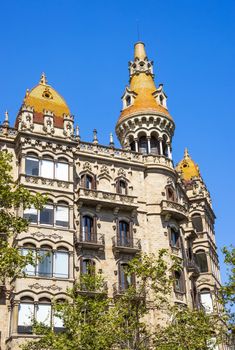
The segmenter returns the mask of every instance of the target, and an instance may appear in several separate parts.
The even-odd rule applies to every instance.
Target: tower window
[[[179,248],[180,246],[180,236],[179,232],[175,229],[171,227],[170,230],[170,241],[171,247]]]
[[[175,271],[174,275],[175,279],[174,286],[175,292],[185,293],[185,289],[184,276],[183,271]]]
[[[195,254],[195,260],[200,270],[200,272],[205,273],[203,272],[208,272],[208,265],[206,252],[203,250],[198,250]]]
[[[128,95],[126,98],[126,105],[127,107],[131,105],[131,97]]]
[[[201,232],[203,231],[203,227],[201,215],[199,214],[195,214],[193,215],[192,216],[192,224],[196,232]]]
[[[165,98],[161,95],[159,96],[160,104],[163,105],[164,99]]]
[[[117,193],[124,195],[128,194],[127,193],[127,185],[126,181],[122,180],[118,180],[116,185],[117,187],[116,186],[117,190]]]
[[[139,142],[139,152],[145,154],[149,153],[148,152],[147,138],[145,136],[141,136],[143,137],[140,137]]]

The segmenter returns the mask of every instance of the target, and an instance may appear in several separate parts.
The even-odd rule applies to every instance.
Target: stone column
[[[74,274],[74,264],[73,259],[74,255],[73,252],[69,251],[69,266],[68,264],[69,268],[68,275],[69,279],[73,279],[75,277]]]
[[[162,138],[159,138],[158,141],[159,141],[160,149],[160,155],[164,154],[163,153],[163,147],[162,142]]]
[[[138,148],[138,141],[139,140],[135,139],[135,151],[138,152],[139,151]]]
[[[14,302],[12,311],[11,322],[11,333],[13,334],[17,334],[18,332],[18,316],[19,306],[19,302],[17,301],[18,302]]]
[[[150,137],[147,137],[148,150],[147,154],[148,152],[150,155],[151,151],[151,148]]]
[[[168,154],[168,158],[172,159],[171,148],[170,144],[168,142],[167,146]]]

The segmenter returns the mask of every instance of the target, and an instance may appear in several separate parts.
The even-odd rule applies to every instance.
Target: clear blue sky
[[[0,120],[3,120],[4,110],[8,109],[12,124],[22,102],[26,88],[30,88],[37,84],[42,71],[46,72],[49,83],[59,91],[65,98],[80,127],[82,139],[88,141],[92,139],[92,129],[97,128],[100,143],[108,144],[108,134],[113,131],[121,108],[121,96],[128,81],[128,62],[133,56],[133,45],[138,39],[136,21],[140,23],[140,37],[146,44],[148,57],[154,60],[156,83],[163,83],[168,97],[168,106],[177,126],[173,143],[173,155],[176,164],[182,157],[185,145],[193,158],[199,165],[202,175],[211,193],[217,218],[216,227],[218,248],[235,242],[234,217],[235,188],[234,184],[235,162],[234,152],[235,110],[235,0],[163,0],[110,1],[52,0],[48,1],[2,0],[0,4],[0,44],[1,50],[0,63]]]

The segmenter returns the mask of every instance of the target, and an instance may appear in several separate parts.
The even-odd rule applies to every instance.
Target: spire
[[[146,57],[147,59],[147,57],[145,49],[145,44],[142,42],[137,42],[134,47],[134,59],[138,58],[140,60],[145,60]]]
[[[176,169],[180,174],[181,178],[186,181],[189,181],[193,179],[194,178],[198,178],[200,177],[200,173],[198,165],[194,162],[190,156],[187,148],[185,148],[184,154],[184,158],[177,164]]]
[[[47,85],[47,79],[45,73],[43,72],[41,76],[40,81],[39,83],[43,85]]]
[[[110,147],[113,147],[114,146],[114,142],[113,135],[114,134],[110,133],[110,142],[109,143]]]
[[[188,148],[185,148],[184,153],[184,159],[190,158],[188,150]]]

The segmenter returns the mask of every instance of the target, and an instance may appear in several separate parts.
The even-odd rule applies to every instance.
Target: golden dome
[[[167,109],[156,100],[153,93],[156,93],[157,89],[154,82],[153,76],[150,72],[143,71],[132,75],[130,79],[130,85],[129,89],[136,94],[133,104],[126,108],[122,110],[121,114],[118,121],[118,124],[125,119],[133,115],[144,113],[158,113],[163,114],[172,120],[172,119]],[[134,57],[135,60],[145,60],[146,56],[145,47],[143,43],[139,42],[140,43],[135,44]]]
[[[198,165],[193,161],[189,155],[187,148],[186,147],[184,154],[184,158],[178,163],[176,167],[176,171],[180,173],[183,180],[188,181],[192,180],[195,177],[200,177],[200,173]]]
[[[63,114],[70,115],[70,111],[65,101],[56,90],[55,90],[49,85],[47,83],[46,77],[44,73],[43,73],[40,80],[39,84],[35,87],[31,89],[31,91],[27,90],[26,95],[24,99],[24,104],[27,106],[33,107],[35,113],[43,114],[44,110],[48,111],[53,112],[56,117],[63,117]]]

